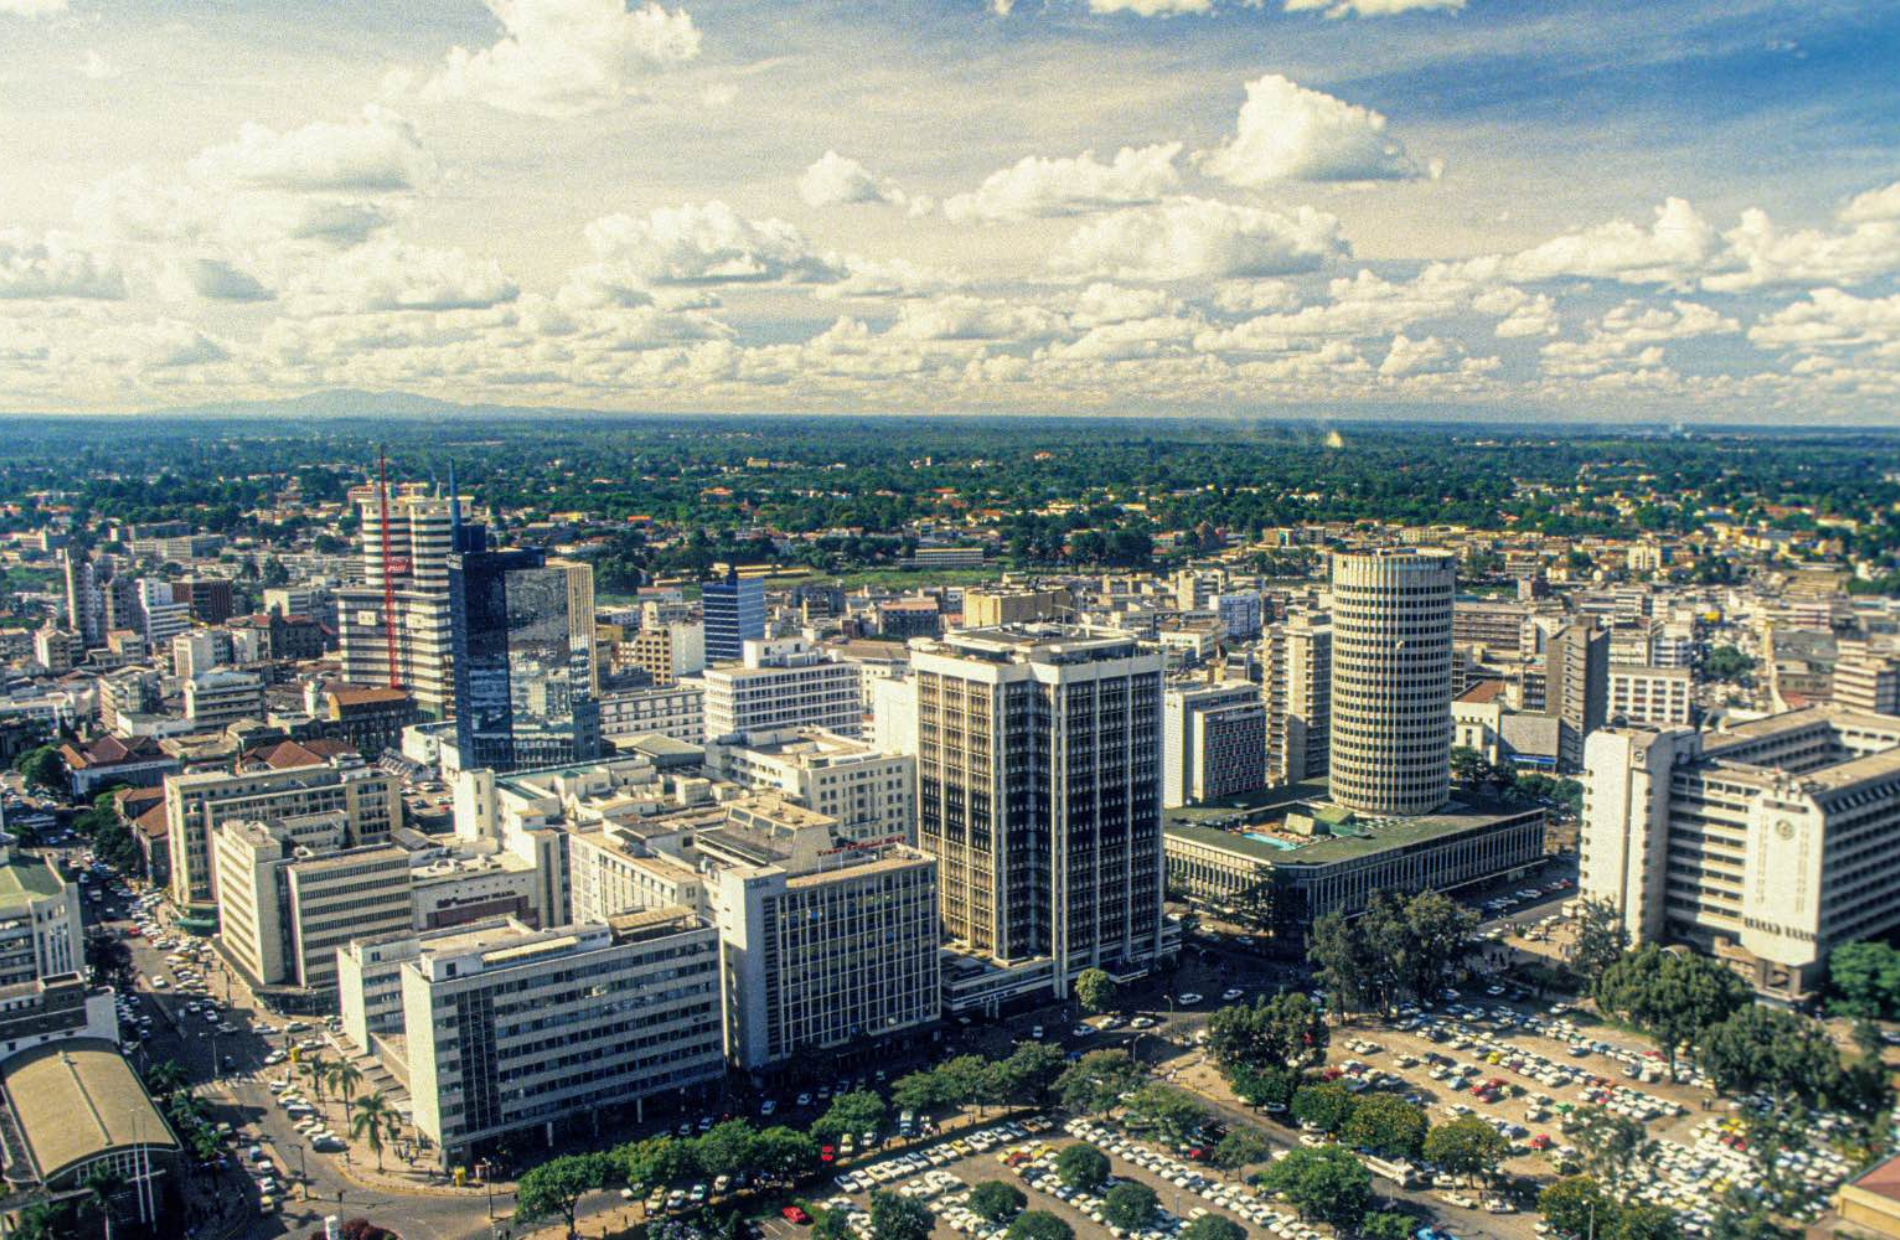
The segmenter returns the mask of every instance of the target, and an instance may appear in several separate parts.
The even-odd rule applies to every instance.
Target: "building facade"
[[[701,601],[704,626],[704,657],[708,664],[741,660],[745,655],[745,642],[763,640],[765,636],[765,618],[764,581],[759,578],[742,578],[732,569],[724,577],[704,582],[701,587]]]
[[[790,728],[811,727],[855,737],[863,722],[858,668],[852,664],[827,660],[823,653],[798,638],[746,643],[741,662],[710,665],[701,676],[705,691],[706,738],[713,742],[757,732],[775,732]]]

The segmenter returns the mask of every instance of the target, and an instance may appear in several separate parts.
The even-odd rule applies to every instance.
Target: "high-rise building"
[[[449,712],[453,693],[452,654],[447,559],[455,550],[482,550],[482,529],[460,523],[459,499],[432,497],[419,487],[403,488],[387,496],[387,529],[383,519],[384,502],[376,487],[352,491],[360,519],[363,586],[336,591],[342,677],[349,683],[409,689],[425,716],[443,719]]]
[[[1900,715],[1900,659],[1862,655],[1841,659],[1835,666],[1833,674],[1832,699],[1839,706],[1863,712],[1884,715]]]
[[[1634,943],[1689,942],[1730,965],[1760,990],[1784,999],[1804,1000],[1824,981],[1829,950],[1842,943],[1882,937],[1900,925],[1900,868],[1891,863],[1900,838],[1900,719],[1819,706],[1752,721],[1723,732],[1602,729],[1587,741],[1579,884],[1581,895],[1615,907]]]
[[[1258,591],[1249,590],[1217,595],[1214,601],[1215,608],[1226,636],[1235,640],[1250,641],[1261,633],[1263,622],[1263,601]]]
[[[103,569],[84,555],[75,556],[70,550],[60,552],[65,581],[68,627],[78,635],[82,646],[88,649],[103,645],[107,629]]]
[[[1549,639],[1546,649],[1545,710],[1559,719],[1559,769],[1566,772],[1582,770],[1585,738],[1606,724],[1608,710],[1611,633],[1584,622],[1567,626]],[[1642,644],[1647,649],[1647,633]]]
[[[10,987],[57,975],[77,973],[87,968],[78,889],[61,878],[56,868],[35,855],[18,849],[13,837],[0,833],[0,987]]]
[[[938,860],[943,929],[967,954],[1007,964],[1042,958],[1054,961],[1050,983],[1059,997],[1084,967],[1138,970],[1160,955],[1163,945],[1161,800],[1162,656],[1142,651],[1133,637],[1093,636],[1061,629],[984,629],[957,632],[913,648],[919,760],[919,845]]]
[[[137,583],[140,613],[142,617],[142,634],[150,651],[167,650],[173,637],[191,628],[189,605],[175,593],[171,583],[156,578],[140,578]]]
[[[1333,641],[1330,619],[1326,614],[1297,613],[1265,629],[1262,654],[1262,692],[1267,708],[1268,783],[1280,785],[1324,778],[1330,765]]]
[[[1336,554],[1332,567],[1333,660],[1330,756],[1330,798],[1340,806],[1371,814],[1400,815],[1430,813],[1448,798],[1452,683],[1452,622],[1457,560],[1447,552],[1402,546]]]
[[[728,568],[725,577],[702,582],[701,598],[704,627],[704,655],[708,664],[743,659],[745,642],[762,640],[765,635],[764,581],[759,578],[741,578],[735,569]]]
[[[644,671],[653,687],[664,688],[674,686],[680,677],[700,673],[706,666],[704,630],[702,625],[685,619],[646,624],[620,642],[616,652],[616,661],[622,667]]]
[[[1254,791],[1266,783],[1266,713],[1258,688],[1252,682],[1243,680],[1169,685],[1163,697],[1163,807],[1174,808]]]
[[[590,608],[584,617],[575,617],[574,571],[586,566],[550,566],[538,550],[464,552],[448,557],[456,734],[462,765],[500,771],[592,760],[601,749],[600,710],[594,691],[590,579],[580,605]]]
[[[185,715],[187,719],[205,729],[220,728],[242,719],[262,721],[264,715],[265,691],[263,678],[255,673],[232,670],[213,670],[186,681],[184,688]]]

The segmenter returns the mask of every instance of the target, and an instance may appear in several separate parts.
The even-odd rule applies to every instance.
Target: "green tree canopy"
[[[1222,1216],[1214,1214],[1207,1214],[1188,1223],[1180,1233],[1181,1240],[1246,1240],[1246,1233],[1243,1228]]]
[[[1057,1156],[1056,1175],[1063,1185],[1073,1190],[1097,1192],[1108,1178],[1110,1173],[1110,1162],[1098,1148],[1085,1143],[1079,1143],[1064,1148]]]
[[[934,1215],[921,1201],[892,1192],[876,1191],[871,1196],[871,1224],[879,1240],[928,1240],[935,1223]]]
[[[1465,1177],[1490,1176],[1502,1161],[1508,1149],[1508,1140],[1476,1115],[1460,1117],[1430,1130],[1422,1147],[1425,1158],[1451,1174]]]
[[[1075,994],[1083,1010],[1094,1015],[1111,1010],[1116,1001],[1118,989],[1116,982],[1106,971],[1099,968],[1090,968],[1082,971],[1077,977],[1075,984]]]
[[[1428,1127],[1427,1117],[1422,1109],[1390,1094],[1373,1094],[1359,1100],[1341,1131],[1341,1140],[1350,1146],[1390,1159],[1415,1159],[1421,1154]]]
[[[880,1095],[868,1090],[859,1090],[836,1095],[824,1115],[812,1124],[811,1132],[821,1140],[836,1141],[847,1133],[855,1136],[867,1131],[878,1131],[886,1119],[886,1105]]]
[[[516,1191],[516,1214],[526,1221],[556,1217],[563,1221],[570,1240],[574,1236],[575,1216],[579,1201],[589,1192],[602,1188],[610,1181],[611,1165],[605,1154],[590,1153],[559,1156],[530,1169],[518,1179]]]
[[[1629,937],[1622,918],[1614,906],[1607,901],[1598,899],[1584,899],[1581,904],[1577,920],[1576,934],[1568,956],[1570,968],[1587,988],[1594,988],[1607,970],[1623,957],[1629,946]]]
[[[1784,1104],[1796,1102],[1812,1107],[1842,1100],[1844,1080],[1839,1051],[1818,1021],[1780,1009],[1750,1004],[1721,1022],[1703,1029],[1698,1044],[1698,1062],[1721,1090],[1731,1093],[1767,1092]]]
[[[1109,1189],[1103,1199],[1103,1215],[1108,1224],[1126,1231],[1145,1229],[1153,1223],[1158,1206],[1158,1199],[1154,1191],[1145,1185],[1135,1181],[1124,1181]]]
[[[1885,943],[1867,941],[1844,944],[1833,949],[1828,957],[1829,1010],[1839,1015],[1871,1019],[1892,1018],[1900,1014],[1900,951]]]
[[[1361,1240],[1410,1240],[1416,1229],[1416,1223],[1410,1216],[1394,1211],[1374,1211],[1364,1214],[1357,1228]]]
[[[1244,1066],[1257,1069],[1312,1066],[1324,1060],[1329,1035],[1323,1014],[1303,992],[1289,992],[1271,997],[1261,996],[1253,1003],[1223,1007],[1210,1016],[1207,1029],[1209,1050],[1223,1067]]]
[[[1358,1100],[1347,1090],[1336,1082],[1304,1086],[1293,1095],[1292,1114],[1301,1125],[1331,1134],[1338,1134],[1344,1129],[1357,1109]]]
[[[968,1199],[969,1208],[980,1217],[993,1224],[1004,1224],[1021,1212],[1028,1203],[1025,1194],[1013,1185],[1001,1181],[989,1180],[978,1183],[972,1190]]]
[[[1372,1197],[1369,1171],[1360,1160],[1341,1147],[1330,1145],[1312,1149],[1295,1149],[1269,1166],[1258,1178],[1261,1185],[1268,1193],[1283,1194],[1303,1217],[1315,1217],[1340,1228],[1351,1227],[1364,1215]]]
[[[1074,1240],[1074,1231],[1064,1220],[1046,1211],[1030,1210],[1019,1215],[1010,1224],[1005,1233],[1006,1240]],[[878,1240],[885,1240],[880,1231]]]
[[[1613,1222],[1617,1211],[1616,1203],[1606,1195],[1597,1179],[1587,1174],[1560,1179],[1542,1190],[1538,1198],[1538,1210],[1556,1232],[1563,1235],[1581,1237],[1602,1233],[1606,1225]]]
[[[1720,964],[1701,955],[1663,950],[1652,943],[1622,957],[1604,971],[1594,991],[1599,1005],[1641,1027],[1658,1039],[1673,1077],[1678,1047],[1696,1042],[1704,1032],[1753,1003],[1753,993],[1738,976]]]
[[[1102,1050],[1087,1053],[1065,1070],[1055,1083],[1054,1089],[1065,1110],[1086,1114],[1105,1112],[1115,1106],[1122,1095],[1136,1088],[1146,1074],[1140,1066],[1123,1050]]]

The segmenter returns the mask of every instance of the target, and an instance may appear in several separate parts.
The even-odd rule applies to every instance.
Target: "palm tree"
[[[319,1052],[311,1055],[300,1063],[301,1070],[309,1082],[319,1104],[323,1102],[323,1089],[325,1077],[329,1065]]]
[[[363,1140],[376,1155],[378,1170],[383,1170],[384,1137],[394,1138],[400,1127],[400,1118],[379,1091],[357,1100],[350,1122],[351,1135]]]
[[[152,1095],[162,1097],[183,1088],[186,1083],[186,1072],[176,1061],[168,1059],[149,1067],[144,1080],[148,1090]]]
[[[68,1234],[65,1203],[56,1202],[39,1202],[27,1207],[22,1213],[12,1233],[14,1240],[59,1240]]]
[[[344,1102],[346,1115],[350,1107],[356,1089],[363,1083],[364,1077],[360,1069],[348,1060],[340,1060],[327,1068],[327,1084],[333,1091],[341,1096]]]
[[[104,1216],[105,1240],[112,1240],[113,1230],[113,1199],[124,1186],[124,1182],[120,1176],[102,1164],[95,1167],[86,1174],[81,1186],[87,1195],[87,1200]]]

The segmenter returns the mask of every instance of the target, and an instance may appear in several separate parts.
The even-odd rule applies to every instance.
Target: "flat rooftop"
[[[0,912],[23,908],[29,901],[58,895],[65,885],[54,870],[43,860],[33,855],[16,852],[6,865],[0,865]]]
[[[1244,832],[1170,821],[1165,830],[1172,836],[1222,848],[1284,868],[1332,864],[1513,821],[1542,816],[1543,810],[1535,806],[1506,809],[1476,808],[1452,801],[1439,811],[1428,815],[1387,818],[1355,818],[1347,829],[1356,833],[1294,839],[1282,832],[1270,838],[1260,831],[1257,838]]]

